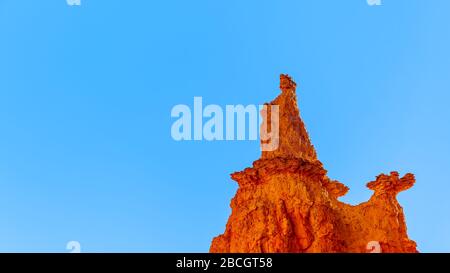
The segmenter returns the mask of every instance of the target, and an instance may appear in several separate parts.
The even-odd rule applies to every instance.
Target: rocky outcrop
[[[339,201],[339,197],[347,194],[348,188],[340,182],[328,178],[327,172],[318,158],[299,114],[296,95],[296,85],[288,75],[281,75],[280,82],[281,94],[269,104],[279,106],[279,147],[273,151],[263,151],[260,159],[254,162],[252,167],[230,175],[240,185],[231,203],[232,213],[227,223],[225,233],[213,239],[210,252],[252,253],[267,252],[368,252],[368,242],[376,242],[383,252],[417,252],[415,242],[408,238],[405,220],[402,208],[395,197],[398,193],[412,187],[415,182],[414,174],[406,174],[402,179],[396,171],[388,175],[382,174],[366,186],[375,192],[369,201],[356,206],[349,205]]]

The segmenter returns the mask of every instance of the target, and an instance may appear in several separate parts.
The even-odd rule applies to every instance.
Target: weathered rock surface
[[[231,253],[247,252],[251,253],[268,252],[368,252],[368,242],[378,242],[382,252],[417,252],[415,242],[409,239],[403,211],[396,198],[398,193],[412,187],[415,182],[414,174],[406,174],[402,179],[396,171],[388,175],[382,174],[366,186],[375,192],[368,202],[355,206],[340,202],[337,198],[346,194],[349,189],[340,182],[329,179],[326,171],[317,156],[299,113],[296,96],[296,85],[288,75],[281,75],[280,88],[283,92],[270,104],[279,106],[279,146],[277,150],[263,153],[261,159],[254,162],[252,167],[230,175],[239,185],[238,191],[231,202],[232,213],[227,223],[225,233],[213,239],[210,252]]]

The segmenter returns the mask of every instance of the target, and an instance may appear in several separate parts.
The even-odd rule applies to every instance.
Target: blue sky
[[[416,173],[417,185],[398,196],[406,215],[409,234],[423,252],[450,252],[450,187],[448,170],[450,165],[450,107],[450,33],[449,0],[383,0],[383,6],[368,6],[365,0],[337,1],[326,0],[280,1],[261,0],[193,1],[174,0],[166,1],[105,1],[83,0],[80,7],[69,7],[64,0],[0,0],[0,251],[37,252],[66,252],[66,243],[72,240],[80,241],[83,252],[207,252],[212,238],[223,232],[230,212],[229,203],[237,187],[228,174],[246,168],[259,157],[259,144],[254,141],[217,142],[176,142],[171,137],[171,108],[177,104],[193,104],[193,96],[202,96],[204,104],[260,104],[274,98],[278,93],[279,73],[289,73],[297,81],[301,112],[320,159],[329,171],[329,176],[346,184],[351,190],[342,200],[354,204],[365,201],[372,195],[364,185],[380,173],[393,171]]]

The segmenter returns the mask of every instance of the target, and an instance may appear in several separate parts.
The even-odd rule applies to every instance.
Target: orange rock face
[[[281,75],[280,88],[282,92],[276,99],[268,104],[279,105],[279,145],[277,151],[263,152],[261,158],[253,163],[253,167],[232,174],[232,179],[239,184],[238,190],[231,202],[232,213],[227,223],[225,233],[213,239],[210,251],[221,253],[280,253],[369,252],[368,246],[375,246],[377,251],[386,252],[417,252],[416,243],[408,238],[405,220],[402,208],[395,197],[398,193],[411,187],[415,182],[414,174],[406,174],[402,179],[396,171],[388,175],[382,174],[366,186],[375,192],[370,200],[357,206],[348,205],[339,201],[338,197],[345,195],[349,189],[339,182],[329,179],[326,171],[317,156],[299,113],[296,96],[296,85],[288,75]]]

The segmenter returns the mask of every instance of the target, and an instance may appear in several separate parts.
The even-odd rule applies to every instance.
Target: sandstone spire
[[[231,203],[232,213],[228,221],[224,234],[213,239],[210,252],[367,252],[368,244],[375,242],[380,245],[382,252],[416,252],[416,244],[408,238],[405,220],[402,208],[396,198],[397,193],[411,187],[415,182],[414,174],[406,174],[402,179],[396,171],[388,175],[378,175],[376,180],[366,185],[375,192],[369,201],[354,207],[339,201],[338,197],[345,195],[349,188],[339,182],[329,179],[326,171],[317,157],[304,125],[300,118],[295,91],[296,85],[289,76],[281,75],[280,80],[281,94],[269,104],[279,105],[279,146],[277,150],[264,152],[261,158],[253,163],[253,167],[232,174],[232,178],[240,185]]]
[[[304,124],[300,117],[300,115],[297,104],[296,87],[296,83],[287,75],[280,75],[280,88],[282,92],[276,99],[269,103],[269,105],[279,105],[279,131],[281,132],[279,138],[279,146],[277,150],[268,152],[263,152],[262,158],[266,159],[279,157],[286,158],[301,158],[312,161],[317,160],[316,152],[310,140]],[[264,121],[263,124],[267,124]]]

